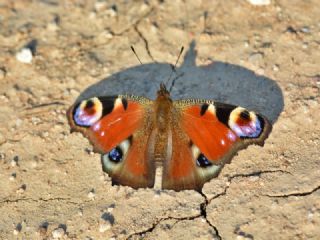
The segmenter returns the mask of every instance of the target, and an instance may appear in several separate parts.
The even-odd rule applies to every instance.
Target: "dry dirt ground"
[[[266,6],[254,6],[244,0],[228,1],[86,1],[30,0],[10,1],[0,0],[0,239],[297,239],[320,239],[320,125],[319,121],[320,101],[319,95],[320,81],[320,10],[318,0],[275,0]],[[199,97],[209,98],[250,108],[265,114],[273,122],[273,130],[264,147],[251,146],[237,155],[230,164],[226,165],[219,176],[206,184],[201,193],[190,191],[177,192],[155,189],[132,189],[128,187],[111,186],[111,180],[102,170],[100,156],[92,152],[92,146],[79,134],[70,134],[65,115],[66,109],[79,98],[100,94],[132,93],[154,98],[160,82],[168,78],[171,68],[169,64],[174,63],[182,45],[186,49],[177,67],[176,75],[178,79],[173,90],[173,98]],[[20,62],[22,48],[32,49],[33,58],[31,63]],[[143,64],[141,66],[129,48],[133,44]]]

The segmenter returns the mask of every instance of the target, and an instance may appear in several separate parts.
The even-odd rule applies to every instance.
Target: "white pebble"
[[[271,2],[271,0],[246,0],[253,5],[261,6],[264,5],[269,5]]]
[[[25,192],[26,190],[26,185],[24,184],[17,190],[16,191],[17,194],[21,194]]]
[[[107,210],[107,212],[111,213],[114,209],[114,207],[108,207]]]
[[[250,176],[249,179],[249,181],[253,182],[258,181],[260,177],[258,176]]]
[[[95,11],[98,12],[106,9],[107,7],[107,3],[105,2],[101,2],[99,1],[95,3],[94,6]]]
[[[259,75],[264,75],[265,72],[263,68],[260,68],[256,70],[256,74]]]
[[[16,121],[16,127],[20,127],[22,124],[23,122],[19,117]]]
[[[111,224],[108,222],[103,222],[105,223],[101,223],[99,227],[99,232],[103,233],[104,232],[110,229],[111,228]]]
[[[95,195],[94,191],[90,191],[88,194],[88,198],[91,200],[94,200],[95,196]]]
[[[273,71],[277,71],[275,72],[279,71],[279,66],[275,64],[274,66],[273,64]]]
[[[32,53],[31,49],[27,48],[22,48],[16,55],[16,59],[21,62],[24,63],[29,63],[29,65],[32,61],[33,56]]]
[[[17,166],[17,161],[13,160],[12,159],[10,163],[11,167],[13,167]]]
[[[46,131],[42,132],[41,133],[41,137],[46,138],[49,136],[49,133]]]
[[[109,17],[113,17],[117,16],[117,11],[115,9],[111,8],[109,9],[108,9],[105,11],[106,15],[111,16]]]
[[[257,53],[253,53],[249,56],[248,61],[253,64],[255,65],[259,65],[260,62],[263,61],[264,55],[262,53],[258,52]]]
[[[37,117],[32,117],[31,120],[34,125],[35,125],[41,122],[41,120]]]
[[[62,238],[64,236],[65,232],[66,231],[62,228],[58,228],[52,231],[52,237],[55,239]]]
[[[9,178],[10,181],[14,181],[16,178],[16,174],[14,173],[12,174],[11,175]]]

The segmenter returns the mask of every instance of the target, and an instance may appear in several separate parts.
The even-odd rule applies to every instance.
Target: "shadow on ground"
[[[195,50],[195,42],[192,42],[188,50],[180,67],[177,68],[173,78],[177,78],[176,83],[172,90],[171,95],[173,99],[191,98],[210,99],[244,107],[262,113],[274,123],[283,109],[284,105],[282,92],[276,82],[271,79],[257,75],[253,72],[240,66],[217,61],[205,66],[197,66],[195,62],[197,54]],[[172,70],[170,63],[152,63],[139,65],[114,74],[89,87],[78,97],[77,101],[94,96],[114,95],[123,94],[131,94],[143,96],[154,99],[160,83],[167,80]]]

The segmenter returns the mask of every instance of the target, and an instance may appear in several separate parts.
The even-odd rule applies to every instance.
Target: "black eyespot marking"
[[[117,147],[111,150],[108,154],[109,160],[113,162],[118,163],[122,160],[123,156],[123,153],[120,147],[117,146]]]
[[[121,99],[122,101],[122,103],[125,110],[127,110],[128,104],[128,103],[127,99],[123,98]]]
[[[205,103],[201,106],[200,115],[203,116],[205,114],[209,106],[209,104]]]
[[[211,166],[213,164],[201,153],[197,159],[196,163],[199,167],[203,167],[203,168]]]
[[[111,97],[99,97],[100,102],[101,101],[103,108],[102,116],[104,116],[112,112],[114,108],[115,99],[118,98],[113,96]]]
[[[264,130],[265,124],[265,119],[264,119],[259,115],[257,113],[258,120],[260,124],[261,132],[261,134]]]
[[[240,114],[240,118],[242,118],[244,120],[250,120],[250,114],[247,110],[243,110]]]
[[[94,106],[94,102],[90,99],[86,102],[85,109],[89,109],[93,107]]]
[[[216,106],[216,115],[219,121],[226,125],[228,127],[229,127],[228,125],[229,117],[231,113],[231,112],[237,107],[229,105],[223,106],[218,106],[220,105]]]

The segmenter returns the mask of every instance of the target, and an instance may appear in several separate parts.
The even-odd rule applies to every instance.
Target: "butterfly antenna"
[[[131,44],[131,49],[136,57],[137,59],[140,63],[142,66],[142,63],[135,50],[133,46]]]
[[[176,72],[176,68],[177,64],[178,63],[181,56],[184,50],[184,47],[182,46],[179,54],[174,66],[172,65],[171,64],[172,70],[169,76],[169,77],[166,82],[165,85],[167,85],[170,80],[172,76],[173,72]],[[169,89],[172,89],[172,87],[174,84],[174,82],[176,78],[174,79],[173,80]]]

